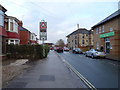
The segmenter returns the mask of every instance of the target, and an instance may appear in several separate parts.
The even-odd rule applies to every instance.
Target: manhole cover
[[[55,81],[55,76],[53,75],[40,75],[40,79],[38,80],[43,81]]]

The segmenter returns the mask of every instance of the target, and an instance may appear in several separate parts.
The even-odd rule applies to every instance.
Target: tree
[[[57,45],[60,47],[64,47],[65,45],[64,41],[61,39],[59,39],[56,44]]]

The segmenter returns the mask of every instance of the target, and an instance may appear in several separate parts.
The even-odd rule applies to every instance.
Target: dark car
[[[81,53],[82,55],[82,50],[79,48],[75,48],[71,51],[74,53]]]
[[[58,53],[63,53],[63,48],[61,47],[57,47],[56,50]]]

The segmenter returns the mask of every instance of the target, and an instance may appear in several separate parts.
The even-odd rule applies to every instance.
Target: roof
[[[112,14],[101,21],[97,24],[92,27],[93,28],[102,24],[116,17],[120,15],[120,9],[118,10]]]
[[[20,27],[20,31],[30,31],[25,28],[24,27]]]
[[[0,10],[2,10],[4,12],[8,11],[0,4]]]
[[[74,35],[80,33],[85,34],[89,34],[89,30],[88,30],[84,28],[79,28],[79,29],[66,36],[67,37],[71,36],[69,35]]]
[[[11,16],[7,16],[6,14],[5,18],[8,18],[13,19],[17,22],[19,23],[19,20],[15,17]]]

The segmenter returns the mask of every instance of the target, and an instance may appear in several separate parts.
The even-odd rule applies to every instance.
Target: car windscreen
[[[82,50],[80,48],[76,48],[75,50]]]
[[[102,52],[101,50],[97,49],[95,49],[95,51]]]

